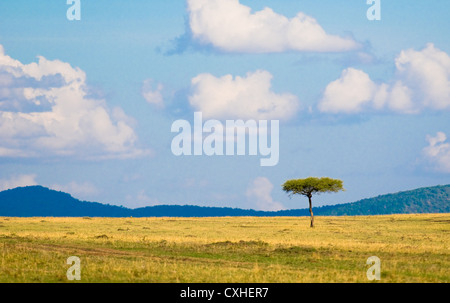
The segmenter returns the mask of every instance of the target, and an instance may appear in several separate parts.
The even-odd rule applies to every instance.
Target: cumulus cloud
[[[434,169],[446,173],[450,173],[450,143],[447,142],[447,138],[445,133],[441,132],[437,132],[436,136],[427,135],[426,139],[429,145],[423,149],[423,153],[426,159],[432,164]]]
[[[327,86],[322,100],[319,105],[319,110],[331,112],[344,112],[349,113],[362,111],[363,106],[373,99],[373,96],[376,89],[376,85],[367,74],[362,71],[353,68],[349,68],[343,71],[340,78],[332,82]]]
[[[251,8],[242,4],[237,0],[188,0],[189,25],[192,38],[201,44],[210,45],[227,52],[262,53],[294,51],[339,52],[357,49],[361,46],[351,38],[345,38],[334,35],[327,34],[315,19],[301,12],[291,19],[276,13],[272,9],[267,7],[260,11],[252,12]]]
[[[281,203],[274,201],[271,195],[272,189],[273,191],[273,186],[271,182],[267,178],[263,177],[257,177],[252,181],[247,190],[246,193],[247,198],[251,207],[257,210],[274,211],[285,209]]]
[[[328,84],[318,105],[318,109],[322,112],[337,113],[356,113],[371,110],[385,110],[413,114],[427,109],[434,110],[450,110],[450,56],[430,43],[421,52],[411,49],[402,51],[395,61],[396,77],[387,83],[376,83],[372,81],[367,73],[353,68],[349,68],[343,71],[340,78]]]
[[[143,83],[142,89],[141,91],[142,95],[147,102],[154,105],[159,108],[163,108],[164,106],[164,100],[162,92],[164,88],[164,87],[161,83],[157,83],[157,84],[151,79],[146,79]]]
[[[37,185],[36,179],[36,175],[34,174],[19,174],[21,175],[16,175],[9,177],[11,178],[4,179],[0,179],[0,191],[11,189],[18,187]]]
[[[6,55],[0,47],[0,157],[76,156],[80,157],[105,158],[119,158],[134,157],[147,154],[148,151],[137,148],[137,137],[132,126],[133,120],[125,114],[121,108],[108,108],[105,101],[91,96],[87,85],[85,72],[78,68],[73,68],[70,64],[56,60],[48,60],[42,56],[38,56],[38,62],[24,64]]]
[[[450,56],[446,53],[438,49],[431,42],[421,51],[416,51],[412,49],[402,51],[396,60],[396,66],[399,76],[406,85],[408,87],[415,91],[417,98],[422,100],[422,106],[438,110],[450,108]]]
[[[197,110],[202,112],[204,117],[208,118],[223,119],[262,119],[266,120],[275,119],[289,119],[299,110],[299,102],[296,96],[287,93],[283,94],[277,94],[271,91],[271,84],[272,76],[268,71],[259,70],[247,73],[246,77],[227,75],[219,78],[207,73],[199,75],[192,79],[192,93],[189,98],[190,105]]]

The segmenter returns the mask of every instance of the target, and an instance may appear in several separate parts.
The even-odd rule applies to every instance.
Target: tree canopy
[[[289,193],[290,195],[295,194],[300,194],[308,197],[309,203],[309,209],[311,217],[311,227],[314,227],[314,218],[312,208],[312,194],[318,194],[328,192],[337,192],[341,190],[345,190],[343,187],[343,181],[337,179],[333,179],[326,177],[318,178],[314,177],[310,177],[305,179],[298,179],[290,180],[286,181],[283,185],[283,190]]]
[[[318,194],[328,192],[337,192],[341,190],[345,190],[343,187],[343,181],[338,179],[334,179],[326,177],[319,178],[313,177],[302,179],[295,179],[286,181],[283,185],[283,190],[291,194],[300,194],[309,197],[313,194]]]

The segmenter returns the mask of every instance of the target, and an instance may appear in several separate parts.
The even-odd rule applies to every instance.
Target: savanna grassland
[[[339,217],[315,217],[316,228],[309,228],[309,217],[244,217],[190,218],[30,218],[0,217],[0,282],[74,282],[67,279],[66,272],[70,266],[65,262],[69,256],[78,256],[81,261],[81,282],[298,282],[369,282],[365,274],[370,266],[365,263],[370,256],[378,256],[381,261],[381,282],[450,282],[450,214],[422,214],[418,215],[402,215]]]

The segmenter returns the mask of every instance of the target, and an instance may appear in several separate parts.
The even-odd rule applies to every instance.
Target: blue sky
[[[66,13],[71,6],[64,1],[0,1],[0,189],[37,184],[68,192],[79,199],[135,207],[159,204],[186,204],[263,209],[306,208],[306,202],[301,196],[290,199],[280,188],[286,179],[325,176],[344,180],[345,193],[319,195],[314,202],[316,206],[354,201],[363,198],[419,187],[450,183],[450,31],[450,2],[437,0],[393,1],[381,0],[381,21],[368,21],[366,13],[369,8],[365,0],[319,1],[218,0],[132,1],[81,0],[81,20],[68,21]],[[258,156],[174,156],[170,148],[173,137],[170,126],[178,119],[192,120],[195,111],[202,111],[206,119],[280,119],[280,157],[277,166],[261,168]],[[230,97],[230,91],[240,92]]]

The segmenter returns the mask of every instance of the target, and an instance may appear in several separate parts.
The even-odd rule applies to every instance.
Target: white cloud
[[[16,175],[12,176],[8,179],[0,179],[0,191],[11,189],[18,187],[37,185],[36,179],[36,175],[34,174],[22,174],[20,175]],[[1,53],[1,49],[0,47],[0,51]]]
[[[274,211],[285,209],[282,204],[273,200],[271,193],[273,189],[273,185],[267,178],[263,177],[258,177],[252,181],[247,190],[246,193],[247,198],[251,207],[257,210]]]
[[[202,112],[205,118],[226,119],[289,119],[299,110],[299,102],[296,96],[289,94],[277,94],[271,91],[271,85],[272,75],[266,71],[259,70],[254,72],[250,72],[244,77],[228,75],[218,78],[210,74],[200,74],[191,80],[193,92],[189,98],[190,104],[197,110]]]
[[[418,98],[423,102],[422,106],[438,110],[450,108],[450,56],[446,53],[438,49],[430,43],[421,51],[416,51],[412,49],[402,51],[396,60],[396,67],[400,78],[404,81],[405,85],[414,90]]]
[[[272,9],[267,7],[260,11],[252,12],[250,7],[243,5],[237,0],[188,0],[189,23],[193,38],[203,44],[210,44],[219,49],[229,52],[264,53],[271,52],[300,51],[337,52],[357,49],[361,46],[350,38],[344,38],[334,35],[328,35],[315,19],[300,12],[295,17],[290,19],[282,15],[275,13]]]
[[[164,101],[162,93],[164,86],[160,83],[154,84],[154,81],[151,79],[146,79],[143,83],[142,89],[141,91],[142,95],[147,102],[156,106],[159,108],[163,108],[164,106]]]
[[[371,80],[368,74],[360,70],[349,68],[343,71],[340,78],[328,84],[318,105],[318,109],[323,112],[336,113],[354,113],[371,110],[387,110],[401,113],[414,114],[427,109],[434,110],[450,110],[450,55],[438,49],[432,44],[428,44],[422,51],[416,51],[411,49],[402,51],[395,60],[396,70],[396,77],[388,83],[382,83],[378,84]]]
[[[441,132],[437,132],[435,137],[427,135],[426,139],[429,145],[423,149],[423,153],[426,159],[433,165],[435,170],[447,173],[450,173],[450,143],[447,142],[447,138],[445,133]]]
[[[67,63],[56,60],[52,61],[40,56],[37,63],[24,64],[4,54],[3,47],[0,51],[0,157],[15,157],[64,156],[68,155],[86,158],[122,158],[139,156],[149,153],[136,147],[137,137],[132,126],[131,119],[119,108],[108,109],[105,100],[90,96],[86,81],[86,74],[81,69],[72,67]]]
[[[352,68],[348,68],[342,72],[341,77],[328,85],[324,93],[323,100],[318,104],[319,110],[334,113],[339,112],[352,113],[361,111],[373,97],[376,89],[376,84],[370,80],[369,76],[362,71]]]

